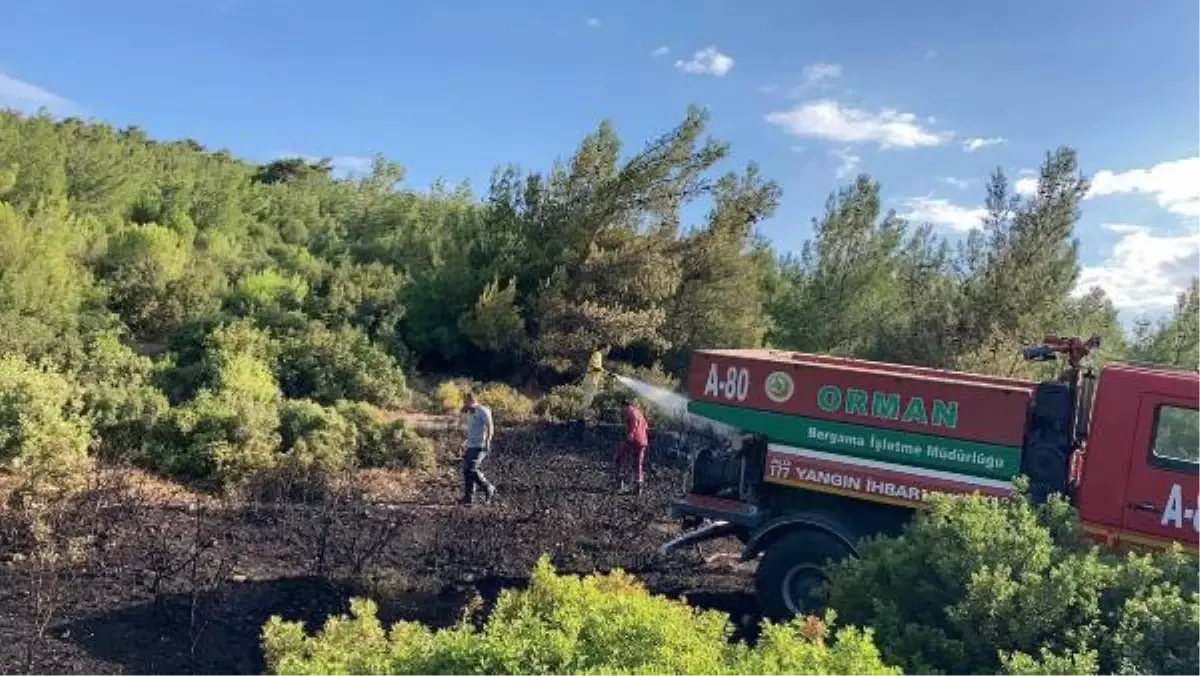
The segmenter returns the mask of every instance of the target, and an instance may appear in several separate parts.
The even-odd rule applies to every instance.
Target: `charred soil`
[[[258,641],[260,627],[272,615],[303,620],[313,630],[331,613],[345,612],[352,594],[376,598],[385,621],[414,620],[441,627],[458,621],[472,597],[481,596],[486,607],[504,589],[522,586],[537,557],[547,553],[561,572],[581,574],[620,568],[637,575],[652,590],[726,612],[743,628],[755,624],[749,572],[717,544],[663,558],[655,549],[680,531],[669,517],[669,500],[679,493],[684,472],[652,447],[645,494],[636,497],[613,495],[610,471],[614,440],[604,433],[535,426],[500,430],[482,469],[501,491],[491,504],[457,505],[461,490],[457,451],[461,437],[450,431],[442,439],[438,471],[383,481],[377,472],[359,493],[319,504],[263,504],[243,501],[181,498],[166,491],[133,491],[125,484],[61,517],[87,541],[77,566],[50,568],[19,552],[28,546],[16,530],[6,529],[0,544],[0,668],[4,673],[261,673],[263,666]]]

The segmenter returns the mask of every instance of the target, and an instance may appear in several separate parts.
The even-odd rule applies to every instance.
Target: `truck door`
[[[1195,401],[1147,392],[1140,398],[1135,437],[1125,498],[1122,539],[1134,544],[1156,546],[1168,541],[1178,541],[1193,549],[1197,547],[1200,516],[1197,506],[1200,485],[1200,415]]]

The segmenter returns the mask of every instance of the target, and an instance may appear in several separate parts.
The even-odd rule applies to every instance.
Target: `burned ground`
[[[4,672],[73,673],[261,673],[258,631],[267,618],[276,614],[316,626],[330,613],[345,612],[350,595],[367,595],[379,601],[384,620],[408,619],[446,627],[459,619],[468,601],[479,594],[487,604],[503,589],[522,586],[535,560],[545,552],[561,572],[584,573],[622,568],[639,576],[652,590],[730,612],[736,622],[750,624],[753,605],[748,570],[720,552],[737,551],[717,544],[663,558],[655,549],[679,530],[669,517],[668,502],[681,488],[684,473],[661,450],[651,455],[647,492],[639,497],[612,495],[609,483],[612,438],[591,431],[578,436],[561,427],[501,430],[483,470],[502,490],[496,503],[464,507],[455,504],[461,486],[455,459],[459,438],[453,431],[441,434],[442,461],[437,472],[404,478],[375,476],[365,482],[369,495],[352,494],[326,505],[262,504],[213,500],[194,502],[178,496],[136,501],[108,497],[83,506],[66,521],[92,536],[81,564],[56,575],[17,553],[21,537],[9,536],[0,543],[0,667]]]

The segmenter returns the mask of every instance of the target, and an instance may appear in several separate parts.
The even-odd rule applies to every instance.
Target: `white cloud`
[[[43,107],[53,114],[67,115],[77,113],[79,108],[75,103],[57,94],[31,83],[12,77],[0,72],[0,109],[9,108],[28,113],[34,112]]]
[[[980,228],[988,212],[984,207],[969,208],[954,204],[944,199],[918,197],[907,200],[898,214],[907,220],[919,223],[930,223],[949,227],[961,233]]]
[[[1122,223],[1112,223],[1110,224],[1105,224],[1104,228],[1114,233],[1125,234],[1144,231],[1144,227],[1139,225]]]
[[[962,145],[964,152],[974,152],[980,149],[1004,143],[1007,140],[1002,137],[973,137],[963,141]]]
[[[938,57],[938,51],[930,49],[925,53],[924,58],[927,59],[932,59]]]
[[[779,95],[784,98],[793,99],[799,99],[815,89],[828,89],[833,86],[833,82],[843,74],[843,68],[840,64],[820,63],[814,63],[804,67],[798,83],[794,81],[785,85],[775,81],[758,87],[760,93],[768,95]]]
[[[956,177],[942,176],[937,179],[944,183],[960,189],[964,189],[970,186],[969,181]]]
[[[1154,234],[1144,227],[1128,224],[1109,224],[1105,228],[1123,235],[1114,246],[1107,259],[1098,265],[1082,267],[1075,293],[1080,295],[1095,285],[1103,288],[1117,308],[1144,312],[1166,311],[1173,307],[1177,294],[1182,291],[1200,266],[1200,230],[1179,234]]]
[[[809,85],[817,85],[826,80],[837,79],[842,73],[842,67],[837,64],[816,63],[805,67],[803,71],[803,75],[805,82]]]
[[[839,165],[836,170],[835,175],[838,180],[853,176],[857,171],[862,157],[852,153],[850,147],[845,148],[832,150],[830,154],[839,160]]]
[[[723,77],[734,67],[734,59],[711,46],[695,52],[690,60],[677,60],[674,66],[685,73],[699,75],[709,75],[717,77]]]
[[[657,57],[663,56],[669,53],[670,49],[666,46],[659,46],[651,52],[652,56]]]
[[[1037,192],[1038,184],[1038,178],[1026,176],[1018,178],[1014,185],[1014,189],[1017,194],[1024,196],[1032,196]]]
[[[592,28],[599,28],[601,25],[601,20],[595,17],[591,17],[586,20],[586,25]]]
[[[765,118],[768,123],[781,127],[784,131],[794,136],[818,138],[845,143],[875,143],[882,149],[897,148],[911,148],[940,145],[950,138],[948,134],[936,133],[922,126],[914,114],[886,108],[876,113],[849,107],[842,107],[836,100],[822,99],[801,104],[790,110],[769,113]]]
[[[1159,163],[1148,169],[1136,169],[1119,173],[1108,170],[1098,171],[1092,178],[1088,198],[1131,193],[1145,193],[1153,196],[1160,206],[1173,213],[1189,217],[1200,217],[1200,156]]]

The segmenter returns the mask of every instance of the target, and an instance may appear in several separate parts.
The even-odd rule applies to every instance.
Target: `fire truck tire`
[[[816,530],[800,529],[782,535],[766,549],[759,563],[755,579],[757,603],[763,615],[774,620],[786,620],[792,617],[817,613],[824,607],[819,591],[825,580],[824,567],[828,560],[840,560],[850,553],[831,536]]]

